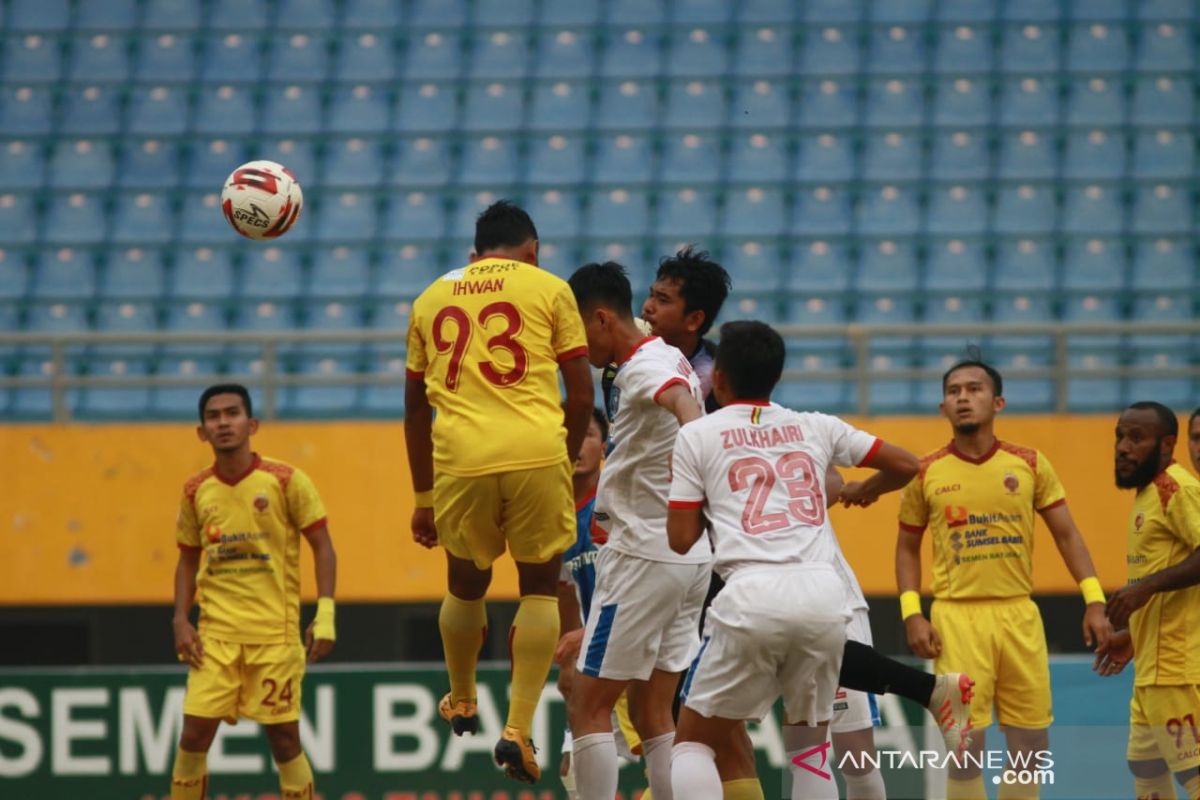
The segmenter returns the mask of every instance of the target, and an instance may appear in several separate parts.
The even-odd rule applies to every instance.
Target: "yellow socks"
[[[765,800],[764,793],[758,778],[737,779],[722,782],[723,800]]]
[[[1040,795],[1039,785],[1031,784],[1026,785],[1001,783],[998,787],[997,792],[997,800],[1037,800]]]
[[[479,652],[486,634],[487,620],[484,599],[469,601],[460,599],[447,592],[444,598],[439,615],[439,623],[449,681],[452,702],[476,700],[476,669]]]
[[[512,668],[512,686],[507,725],[517,729],[524,738],[529,739],[533,717],[551,667],[553,655],[559,636],[558,602],[556,597],[537,595],[527,595],[522,597],[510,631],[510,645]]]
[[[277,763],[279,774],[282,800],[312,800],[314,791],[313,776],[310,765],[304,753],[302,751],[297,757],[285,763]]]
[[[982,773],[973,778],[965,780],[958,780],[948,777],[946,792],[947,800],[987,800],[987,796]]]
[[[198,753],[177,749],[176,757],[172,773],[171,800],[204,800],[207,785],[207,753]]]

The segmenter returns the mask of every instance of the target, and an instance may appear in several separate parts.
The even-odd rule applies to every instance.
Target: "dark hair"
[[[1178,421],[1174,412],[1163,404],[1153,401],[1139,401],[1129,405],[1126,410],[1151,410],[1155,412],[1158,418],[1160,436],[1170,436],[1174,437],[1178,435]]]
[[[524,210],[508,200],[499,200],[488,207],[476,217],[474,245],[475,252],[479,254],[502,247],[516,247],[538,237],[537,231],[530,217]]]
[[[704,311],[705,319],[698,333],[702,336],[707,333],[716,319],[732,287],[730,276],[722,266],[711,259],[708,252],[694,249],[690,244],[672,256],[666,256],[660,260],[655,280],[672,280],[679,283],[678,291],[685,304],[685,314],[698,310]]]
[[[204,422],[206,405],[212,397],[222,394],[236,394],[242,399],[247,417],[253,417],[252,404],[250,395],[246,387],[240,384],[231,383],[213,385],[205,389],[199,400],[198,407],[200,422]]]
[[[769,397],[781,377],[785,358],[785,350],[782,337],[771,327],[764,322],[744,320],[724,323],[720,329],[720,340],[716,349],[715,368],[725,376],[734,395],[740,399],[760,399]]]
[[[597,424],[600,429],[602,441],[607,442],[609,433],[609,422],[607,417],[603,410],[594,406],[592,414],[593,419]]]
[[[624,316],[632,317],[632,289],[625,268],[616,262],[609,261],[602,263],[588,263],[579,268],[567,279],[581,311],[587,311],[599,306],[603,306]]]
[[[1188,423],[1189,431],[1197,417],[1200,417],[1200,406],[1197,409],[1193,411],[1189,418]]]
[[[945,391],[949,378],[953,373],[963,368],[976,367],[982,369],[989,377],[993,384],[994,394],[997,398],[1003,396],[1003,382],[1001,374],[993,367],[979,359],[966,359],[956,363],[945,372],[942,379],[943,393]]]

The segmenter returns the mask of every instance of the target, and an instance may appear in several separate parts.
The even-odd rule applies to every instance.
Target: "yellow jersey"
[[[1032,591],[1032,566],[1034,514],[1065,502],[1065,491],[1049,461],[1039,451],[997,440],[990,451],[977,459],[958,452],[953,443],[922,458],[918,477],[908,484],[902,494],[899,521],[901,529],[920,535],[928,526],[932,532],[934,597],[944,599],[988,599],[1026,596]]]
[[[1137,493],[1129,520],[1127,538],[1127,557],[1129,580],[1133,582],[1181,562],[1200,547],[1200,482],[1184,468],[1173,462],[1152,483]],[[1155,594],[1146,605],[1131,616],[1129,625],[1135,656],[1135,685],[1200,685],[1200,584],[1185,589]]]
[[[236,480],[228,481],[210,467],[185,482],[177,522],[177,541],[179,548],[204,550],[197,576],[197,601],[201,607],[199,633],[216,639],[247,644],[277,644],[299,642],[300,564],[300,532],[311,532],[326,522],[326,511],[313,483],[303,471],[285,463],[255,456],[251,468]]]
[[[565,281],[535,266],[512,260],[487,258],[443,275],[415,300],[407,335],[407,375],[424,379],[429,400],[437,414],[433,426],[433,456],[437,470],[457,476],[470,476],[549,466],[566,458],[565,434],[558,377],[558,364],[588,354],[583,325],[573,294]]]

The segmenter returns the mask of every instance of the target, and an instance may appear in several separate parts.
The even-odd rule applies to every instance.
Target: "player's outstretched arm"
[[[662,407],[671,412],[682,426],[704,415],[703,409],[695,399],[685,383],[679,382],[668,386],[655,397],[655,402]]]
[[[316,615],[306,631],[305,642],[309,662],[313,663],[325,657],[332,650],[336,639],[334,598],[335,594],[337,558],[327,526],[322,524],[314,529],[303,533],[313,552],[318,599],[318,606]]]
[[[1155,594],[1183,589],[1200,583],[1200,549],[1196,549],[1183,561],[1145,577],[1135,583],[1130,583],[1118,590],[1108,599],[1107,616],[1114,627],[1118,629],[1127,627],[1130,615],[1145,605]]]
[[[591,370],[586,357],[582,355],[561,363],[559,368],[564,384],[566,396],[564,403],[564,423],[567,431],[566,440],[568,456],[573,464],[577,460],[591,419],[594,397]]]
[[[1096,571],[1085,542],[1075,523],[1066,503],[1061,502],[1039,512],[1051,533],[1067,568],[1084,593],[1086,605],[1083,623],[1083,636],[1086,646],[1103,646],[1112,634],[1112,626],[1104,616],[1105,605],[1102,591],[1096,578]]]
[[[921,578],[921,555],[920,551],[922,535],[901,527],[898,536],[896,554],[896,576],[901,599],[901,611],[906,631],[906,637],[911,650],[917,655],[924,658],[935,658],[940,654],[942,643],[936,630],[921,612],[919,593]]]
[[[876,502],[881,495],[902,489],[918,474],[920,467],[918,458],[907,450],[887,443],[882,443],[869,462],[862,465],[877,471],[865,480],[845,483],[841,490],[839,499],[845,507],[856,506],[868,506]]]
[[[434,548],[437,544],[437,534],[433,516],[432,493],[434,479],[432,431],[433,410],[428,398],[424,377],[410,373],[406,378],[405,389],[405,438],[414,495],[416,500],[411,525],[414,540],[426,548]]]
[[[837,503],[840,497],[841,491],[845,484],[845,481],[839,470],[832,466],[830,466],[827,471],[825,481],[826,508],[831,507]]]
[[[197,631],[190,621],[189,616],[196,590],[196,580],[202,550],[198,547],[180,547],[174,581],[174,612],[173,623],[175,646],[178,660],[186,663],[195,668],[200,668],[203,663],[203,646]]]

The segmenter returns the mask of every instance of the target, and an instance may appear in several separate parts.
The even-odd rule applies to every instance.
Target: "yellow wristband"
[[[335,602],[333,597],[320,597],[317,602],[317,609],[313,624],[313,638],[332,641],[336,641],[335,624]]]
[[[433,490],[427,490],[425,491],[418,491],[414,492],[415,506],[418,508],[433,508]]]
[[[921,614],[921,600],[918,591],[909,590],[901,593],[899,598],[900,602],[901,614],[902,620],[906,619],[911,616]]]
[[[1097,577],[1092,576],[1079,581],[1079,586],[1086,604],[1097,603],[1102,604],[1106,602],[1105,594]]]

